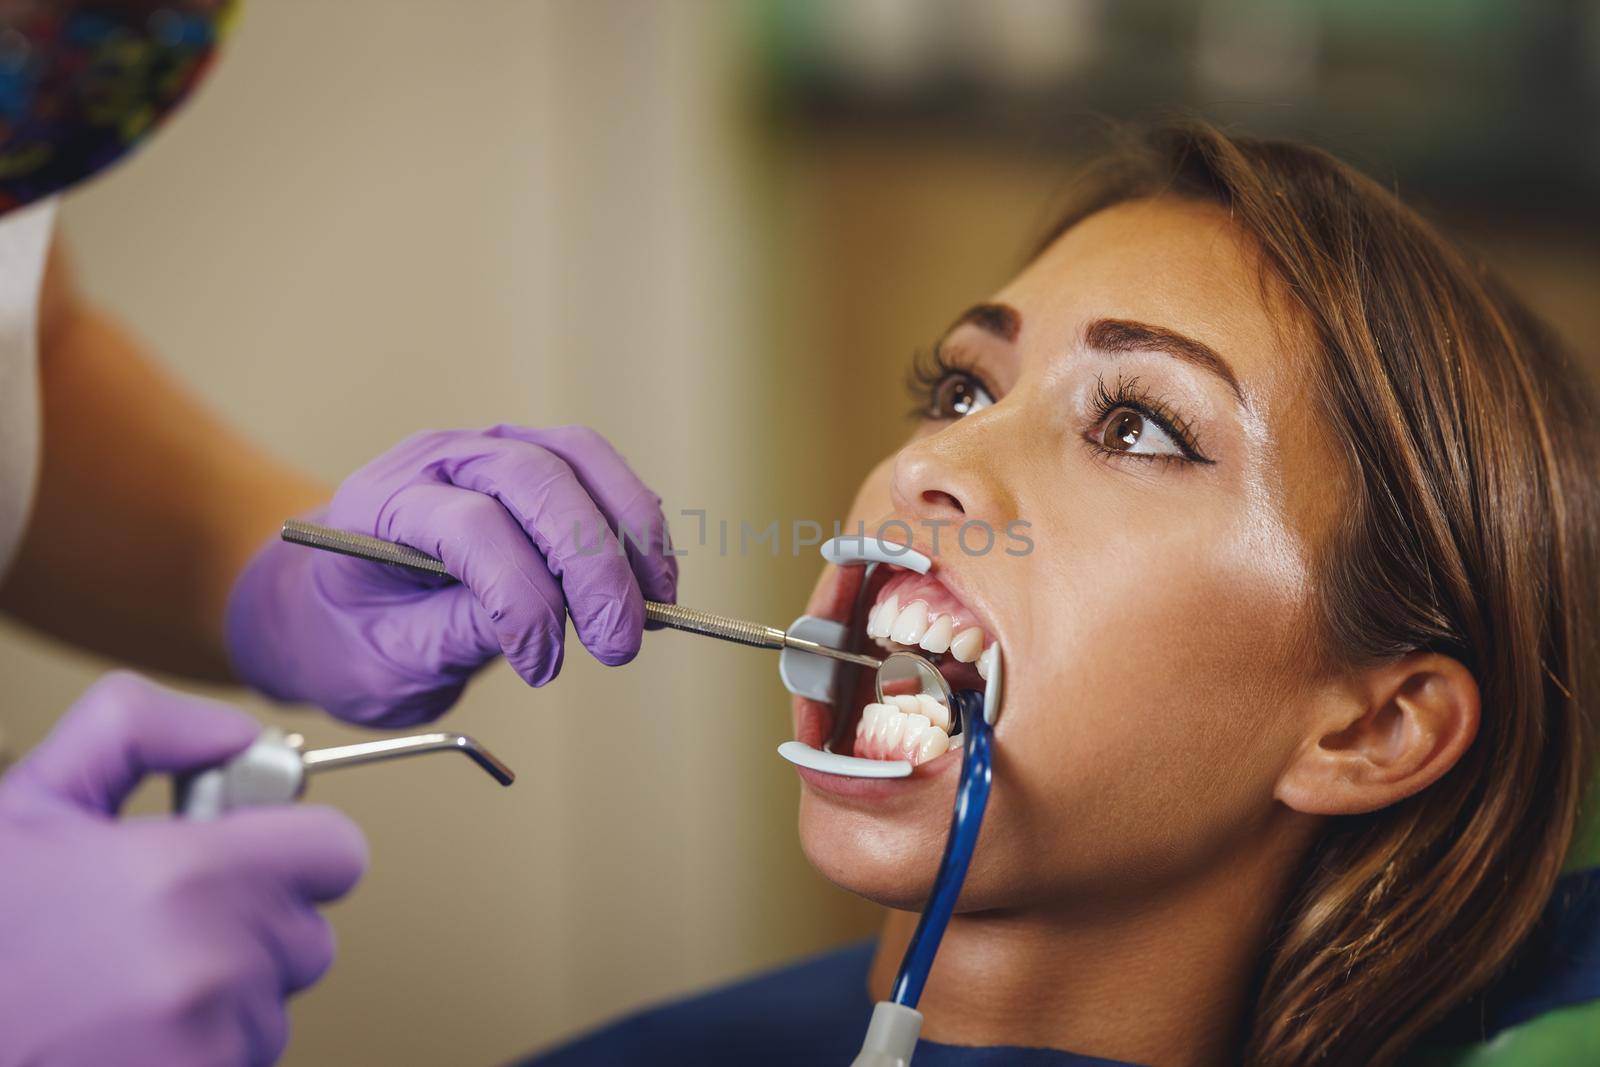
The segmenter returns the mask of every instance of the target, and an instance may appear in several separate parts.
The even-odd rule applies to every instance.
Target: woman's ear
[[[1443,776],[1469,747],[1478,729],[1480,701],[1476,680],[1460,662],[1440,654],[1416,652],[1358,674],[1316,704],[1319,711],[1311,732],[1290,760],[1276,784],[1275,796],[1292,809],[1310,814],[1341,815],[1373,812],[1416,794]]]

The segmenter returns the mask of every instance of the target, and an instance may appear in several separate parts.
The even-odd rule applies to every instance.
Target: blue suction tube
[[[964,689],[954,695],[965,736],[963,760],[950,829],[931,895],[906,951],[892,991],[892,1002],[913,1009],[917,1007],[939,946],[963,886],[980,831],[992,781],[992,730],[983,715],[983,693]]]

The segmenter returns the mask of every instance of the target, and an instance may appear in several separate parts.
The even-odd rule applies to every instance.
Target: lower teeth
[[[926,694],[915,696],[889,696],[884,703],[867,704],[857,728],[854,750],[856,755],[867,759],[906,760],[915,765],[928,761],[944,753],[955,744],[950,735],[951,719],[949,708]]]

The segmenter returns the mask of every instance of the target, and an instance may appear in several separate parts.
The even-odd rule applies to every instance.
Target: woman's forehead
[[[1223,356],[1249,394],[1266,389],[1291,357],[1284,346],[1295,331],[1283,329],[1292,309],[1264,286],[1261,260],[1247,236],[1232,224],[1223,208],[1209,203],[1162,198],[1126,202],[1095,213],[1068,229],[996,296],[996,302],[1015,309],[1019,322],[1016,339],[1024,352],[1065,354],[1081,343],[1088,323],[1108,318],[1146,323],[1196,340]]]

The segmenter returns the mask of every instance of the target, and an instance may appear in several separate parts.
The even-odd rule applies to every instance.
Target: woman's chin
[[[930,893],[943,849],[948,813],[928,827],[897,825],[870,812],[841,809],[818,797],[802,795],[799,822],[800,841],[809,861],[818,872],[840,888],[884,906],[904,910],[919,910]]]

